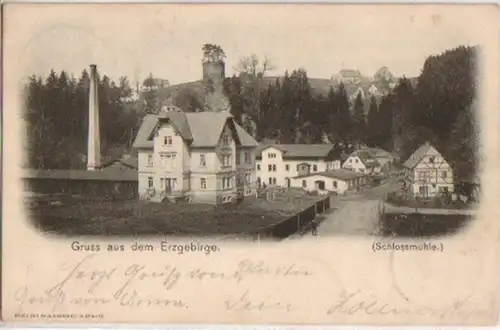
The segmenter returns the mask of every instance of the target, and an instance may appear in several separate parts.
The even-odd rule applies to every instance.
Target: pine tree
[[[372,146],[376,146],[378,143],[377,139],[378,133],[378,124],[377,119],[379,115],[378,112],[378,106],[376,98],[373,95],[370,102],[370,106],[367,118],[366,136],[365,141],[367,145]]]
[[[362,98],[360,92],[355,99],[353,114],[353,130],[352,134],[353,138],[352,138],[355,143],[359,144],[364,142],[365,138],[366,120],[364,112],[364,106]]]

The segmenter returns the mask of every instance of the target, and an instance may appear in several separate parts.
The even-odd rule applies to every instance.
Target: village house
[[[356,172],[360,173],[373,174],[377,174],[381,172],[382,166],[378,160],[374,156],[370,151],[361,149],[355,151],[351,153],[343,163],[342,168]]]
[[[334,80],[338,83],[349,84],[358,84],[361,82],[362,78],[361,72],[359,70],[349,69],[342,69],[335,75],[331,78]]]
[[[375,147],[363,147],[365,148],[361,148],[361,150],[368,151],[379,163],[382,168],[389,165],[393,164],[395,160],[393,155],[388,151],[381,148]]]
[[[424,198],[441,196],[445,194],[453,192],[454,188],[454,180],[451,165],[447,162],[439,151],[428,142],[426,142],[413,153],[404,164],[406,171],[410,192],[416,197],[420,197]]]
[[[343,169],[336,169],[317,173],[304,173],[295,177],[291,178],[291,187],[303,189],[310,192],[317,192],[320,194],[334,193],[342,196],[346,191],[354,189],[368,184],[369,180],[368,176],[365,174]]]
[[[138,151],[138,182],[139,196],[154,201],[183,199],[188,201],[217,204],[231,202],[237,198],[250,195],[255,193],[255,158],[254,153],[257,143],[234,119],[228,112],[208,112],[186,113],[171,105],[168,110],[156,115],[147,115],[144,119],[133,145]]]
[[[274,144],[270,145],[260,145],[256,152],[256,169],[259,185],[270,185],[286,187],[290,187],[292,177],[309,173],[317,173],[340,168],[340,153],[333,144]]]

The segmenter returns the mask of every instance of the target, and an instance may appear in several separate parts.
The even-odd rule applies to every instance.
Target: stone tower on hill
[[[203,49],[204,54],[202,61],[204,92],[204,101],[205,111],[210,111],[217,112],[230,110],[230,104],[228,99],[224,93],[225,65],[225,55],[220,46],[209,44],[204,44]]]

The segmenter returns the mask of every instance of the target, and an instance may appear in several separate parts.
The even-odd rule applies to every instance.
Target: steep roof
[[[367,150],[360,149],[362,150],[359,150],[355,151],[349,155],[354,157],[356,156],[363,162],[366,167],[372,167],[379,166],[380,164],[376,158]]]
[[[273,147],[283,152],[283,158],[287,159],[294,158],[324,158],[328,156],[335,146],[334,144],[272,144],[262,145],[262,144],[257,147],[257,157],[261,157],[261,152],[270,147]]]
[[[295,179],[300,178],[302,178],[314,176],[320,176],[338,179],[343,180],[351,180],[359,177],[363,177],[367,175],[362,173],[357,173],[353,171],[344,169],[334,169],[336,170],[331,170],[323,172],[311,173],[294,177]]]
[[[405,162],[402,166],[412,169],[420,163],[424,156],[425,156],[432,146],[429,142],[426,142],[418,148],[415,151]]]
[[[153,147],[153,141],[149,138],[160,121],[168,120],[179,133],[181,137],[189,143],[193,147],[213,147],[217,145],[226,122],[231,121],[234,125],[237,138],[242,146],[257,146],[257,142],[242,128],[234,121],[232,116],[227,112],[198,112],[194,113],[174,112],[168,112],[157,115],[147,115],[144,119],[134,142],[133,148],[141,149],[146,148],[148,149]]]
[[[390,152],[380,148],[371,147],[367,147],[360,150],[365,150],[372,154],[372,156],[376,158],[379,157],[386,157],[391,158],[393,157],[391,153]]]

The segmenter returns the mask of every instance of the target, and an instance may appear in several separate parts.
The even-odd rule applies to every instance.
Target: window
[[[272,171],[275,172],[276,172],[276,165],[272,165]]]
[[[261,169],[261,168],[260,164],[257,164],[257,170],[260,171]]]
[[[442,173],[442,178],[445,179],[447,178],[447,173],[448,172],[444,171]]]
[[[236,160],[235,158],[236,165],[240,165],[240,155],[238,152],[236,155]]]
[[[229,145],[230,143],[230,139],[229,135],[225,134],[224,136],[223,134],[223,144],[225,145]]]
[[[177,179],[175,178],[174,177],[171,181],[171,186],[172,190],[176,190],[177,188]]]
[[[272,183],[272,179],[270,176],[268,181],[271,186]]]
[[[148,166],[150,167],[154,166],[153,155],[148,155]]]
[[[429,163],[434,163],[434,157],[429,157]]]
[[[231,156],[229,155],[224,155],[222,158],[222,166],[226,167],[231,165]]]
[[[268,158],[276,158],[276,154],[274,153],[268,153]]]
[[[277,181],[275,177],[273,179],[273,184],[276,185]]]
[[[360,162],[359,161],[358,159],[355,159],[355,162],[356,164]]]
[[[164,145],[172,145],[172,137],[170,136],[165,136],[164,139]]]
[[[206,179],[207,178],[201,178],[200,181],[200,187],[201,189],[205,189],[207,188]]]
[[[245,173],[245,182],[247,183],[251,183],[251,173]]]
[[[160,178],[160,188],[163,190],[165,187],[165,180],[164,178]]]
[[[349,162],[350,163],[352,163],[352,159],[350,157]]]
[[[206,167],[206,155],[204,154],[200,154],[200,167]]]
[[[288,171],[290,170],[290,166],[289,165],[285,165],[285,170]]]
[[[223,178],[222,179],[222,189],[224,189],[231,188],[232,182],[231,177],[225,177]]]
[[[333,188],[336,189],[338,188],[338,184],[337,181],[333,181]]]
[[[161,164],[162,167],[164,168],[171,169],[175,167],[175,163],[176,155],[175,153],[162,153],[164,154],[160,154]]]
[[[251,164],[251,157],[249,152],[245,152],[244,155],[245,159],[245,163],[247,164]]]
[[[417,172],[418,178],[420,180],[428,180],[430,177],[430,172],[428,171],[419,171],[421,172]]]
[[[154,184],[153,181],[153,177],[148,177],[148,188],[153,188]]]
[[[316,172],[317,170],[317,165],[313,165],[313,172]]]
[[[307,187],[307,182],[308,181],[304,180],[302,182],[302,187],[305,188]]]
[[[268,166],[268,171],[271,172],[272,170],[272,166],[270,163]]]

